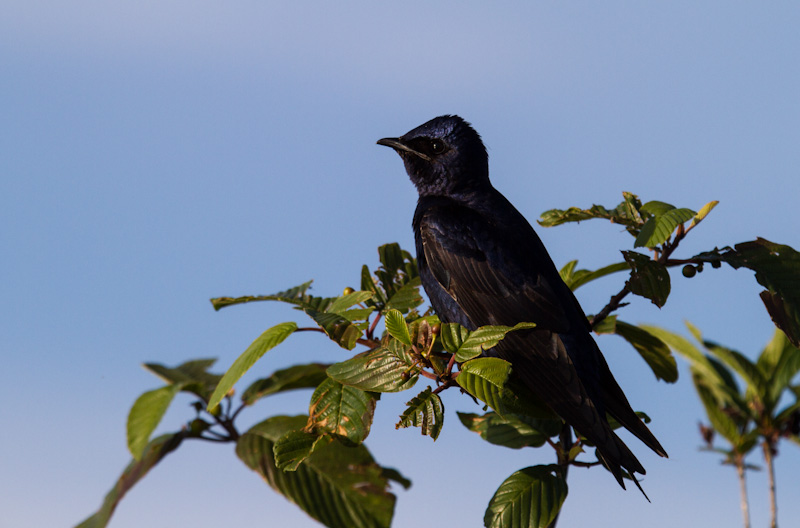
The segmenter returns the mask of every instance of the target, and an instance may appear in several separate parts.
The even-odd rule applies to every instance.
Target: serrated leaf
[[[634,247],[644,247],[653,248],[667,241],[678,226],[695,217],[696,213],[690,209],[683,208],[679,209],[672,208],[649,219],[642,228],[634,243]]]
[[[374,396],[366,392],[350,386],[343,385],[335,380],[329,378],[320,384],[312,395],[309,407],[309,420],[305,431],[317,434],[335,434],[355,444],[360,444],[368,436],[373,417],[376,402]]]
[[[134,403],[129,413],[127,423],[127,438],[128,448],[135,460],[141,460],[144,451],[148,444],[151,435],[158,425],[176,395],[182,388],[181,384],[166,386],[143,393]]]
[[[246,405],[252,405],[261,398],[281,392],[297,389],[314,388],[327,378],[326,370],[331,364],[312,363],[310,364],[296,365],[288,368],[275,371],[271,376],[257,380],[250,385],[242,394],[242,402]]]
[[[469,333],[455,352],[456,361],[460,363],[467,361],[476,357],[485,351],[497,345],[509,332],[535,328],[535,323],[519,323],[512,327],[500,325],[490,326],[482,326]],[[459,333],[460,337],[464,333]]]
[[[166,434],[158,437],[149,442],[143,450],[139,459],[131,461],[105,497],[103,503],[97,512],[79,524],[76,528],[102,528],[106,527],[117,505],[127,493],[136,483],[147,475],[149,471],[167,455],[179,447],[186,435],[185,431],[172,434]]]
[[[511,363],[498,358],[486,357],[471,360],[463,363],[456,379],[457,383],[468,392],[491,407],[501,415],[507,411],[503,401],[502,391],[511,371]]]
[[[385,324],[387,332],[393,337],[406,345],[411,346],[412,342],[410,332],[405,320],[401,312],[395,309],[391,309],[385,313]]]
[[[384,474],[384,469],[377,465],[364,445],[348,447],[336,441],[319,447],[292,472],[284,472],[276,467],[274,457],[274,444],[287,432],[302,428],[307,420],[306,416],[275,416],[254,426],[238,440],[236,450],[237,456],[251,469],[259,473],[272,488],[296,504],[311,517],[329,527],[354,528],[388,528],[391,523],[396,496],[388,492],[388,481]]]
[[[278,301],[287,302],[293,304],[302,304],[307,298],[306,292],[311,285],[313,281],[308,281],[302,284],[274,294],[257,296],[245,296],[234,298],[228,297],[212,298],[211,302],[215,310],[219,310],[222,308],[233,305],[259,301]]]
[[[429,386],[424,391],[415,397],[407,403],[407,407],[400,417],[400,421],[396,425],[397,429],[413,426],[420,427],[422,435],[428,435],[435,441],[438,437],[443,426],[444,416],[444,406],[438,394],[434,394]]]
[[[210,412],[216,407],[235,384],[265,353],[281,343],[298,328],[295,322],[285,322],[274,326],[262,333],[234,362],[217,385],[209,401],[207,408]]]
[[[276,467],[284,471],[295,471],[302,462],[310,456],[317,447],[324,445],[330,442],[333,438],[302,431],[290,431],[285,434],[274,444],[273,449]]]
[[[371,392],[399,392],[410,388],[416,383],[421,367],[415,364],[408,353],[400,342],[396,340],[390,340],[389,342],[369,351],[359,354],[348,360],[330,366],[327,370],[328,376],[345,385]]]
[[[561,421],[557,421],[556,431],[552,434],[547,434],[553,431],[552,423],[548,421],[535,419],[521,415],[508,414],[502,416],[494,412],[489,412],[483,415],[457,412],[459,419],[466,428],[477,433],[485,440],[493,444],[516,449],[527,447],[541,447],[549,437],[559,433],[561,426]]]
[[[669,273],[664,265],[654,261],[645,255],[631,251],[622,251],[623,255],[631,270],[631,275],[626,284],[632,293],[646,298],[660,308],[665,304],[671,288]]]
[[[181,384],[183,391],[190,392],[207,401],[222,376],[217,374],[208,373],[207,371],[216,361],[216,359],[201,359],[184,362],[176,367],[167,367],[163,365],[155,363],[144,363],[144,368],[154,374],[165,382],[172,384]]]
[[[555,465],[545,466],[540,465],[522,469],[514,473],[502,483],[491,500],[484,516],[484,526],[488,528],[545,528],[556,518],[567,495],[568,491],[566,482]]]
[[[676,382],[678,378],[677,364],[668,347],[663,341],[643,328],[639,327],[617,320],[615,327],[615,332],[631,344],[646,362],[656,377],[670,383]]]
[[[322,312],[310,309],[305,309],[306,314],[310,316],[325,332],[328,336],[341,347],[347,350],[353,350],[357,341],[363,334],[362,330],[355,324],[351,322],[339,314]]]

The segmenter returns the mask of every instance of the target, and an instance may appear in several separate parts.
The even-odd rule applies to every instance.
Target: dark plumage
[[[560,277],[545,248],[531,226],[506,198],[491,185],[488,173],[488,156],[480,137],[471,126],[458,116],[440,116],[397,138],[383,138],[377,143],[394,148],[403,159],[407,173],[419,192],[419,199],[413,221],[419,270],[423,285],[433,307],[443,322],[457,322],[470,329],[485,325],[514,325],[520,322],[535,322],[536,330],[512,333],[486,354],[511,362],[513,372],[566,422],[597,446],[600,455],[624,489],[621,467],[632,473],[645,473],[645,469],[609,426],[605,413],[612,416],[659,455],[667,455],[655,437],[633,411],[590,333],[591,328],[583,311],[573,294]]]

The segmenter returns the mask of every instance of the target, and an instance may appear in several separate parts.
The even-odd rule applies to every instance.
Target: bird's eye
[[[440,154],[446,150],[446,146],[444,142],[440,140],[436,139],[435,139],[431,141],[430,146],[432,152],[436,154]]]

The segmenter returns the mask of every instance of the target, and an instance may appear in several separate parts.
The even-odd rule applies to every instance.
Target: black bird
[[[477,132],[460,117],[445,115],[434,119],[397,138],[383,138],[377,144],[392,147],[403,159],[407,173],[418,190],[419,198],[413,221],[418,265],[422,284],[442,322],[456,322],[472,330],[484,325],[514,325],[520,322],[536,322],[536,330],[509,333],[499,344],[485,353],[509,361],[516,376],[567,423],[597,446],[599,455],[623,488],[622,471],[644,474],[645,470],[630,450],[612,430],[606,418],[607,412],[660,456],[668,456],[657,439],[635,414],[591,335],[591,326],[573,293],[561,278],[544,246],[530,224],[490,182],[487,152]]]

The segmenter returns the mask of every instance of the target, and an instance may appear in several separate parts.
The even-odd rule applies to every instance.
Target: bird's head
[[[381,138],[377,143],[394,149],[403,159],[407,173],[421,195],[438,195],[449,196],[474,191],[490,186],[488,174],[488,158],[486,150],[479,135],[468,123],[458,116],[445,115],[433,119],[397,138]]]

